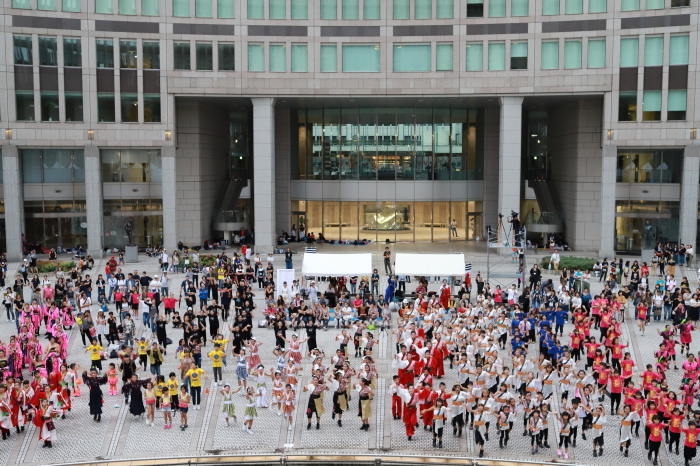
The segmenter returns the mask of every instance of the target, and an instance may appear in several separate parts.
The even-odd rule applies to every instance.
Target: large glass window
[[[143,56],[143,69],[160,69],[160,53],[159,42],[146,42],[142,42]]]
[[[59,105],[58,92],[40,91],[41,107],[41,120],[48,122],[55,122],[59,121]]]
[[[234,0],[217,0],[217,17],[224,19],[231,19],[235,17],[235,7]]]
[[[410,0],[393,0],[393,19],[397,20],[404,19],[410,19]]]
[[[190,70],[191,68],[190,42],[173,42],[174,52],[174,70]]]
[[[643,100],[642,107],[643,105],[642,121],[657,121],[661,120],[661,114],[662,96],[661,91],[658,90],[654,91],[643,91]]]
[[[320,13],[321,19],[326,20],[333,20],[337,19],[337,0],[320,0]]]
[[[527,40],[524,42],[511,42],[511,55],[510,64],[511,70],[527,70],[528,46]]]
[[[589,0],[589,13],[603,13],[607,11],[607,0]]]
[[[320,72],[337,72],[337,45],[333,44],[322,44],[320,50]]]
[[[556,15],[560,14],[560,0],[542,0],[542,15]]]
[[[615,226],[615,251],[637,254],[643,249],[652,249],[659,241],[663,244],[677,241],[679,237],[679,217],[680,203],[676,201],[655,201],[630,199],[624,201],[618,199],[616,203]]]
[[[432,19],[432,0],[415,0],[415,19]]]
[[[190,0],[173,0],[173,16],[178,17],[190,17]]]
[[[269,19],[286,19],[286,0],[269,0]],[[262,4],[261,0],[258,1]]]
[[[620,67],[638,67],[639,51],[639,38],[635,37],[629,37],[627,38],[621,38],[620,43]]]
[[[143,95],[144,109],[144,122],[161,123],[161,113],[160,94],[150,94],[146,93]]]
[[[119,14],[126,15],[136,15],[136,0],[118,0],[118,10]]]
[[[31,9],[31,0],[12,0],[12,8],[25,9]]]
[[[14,64],[17,65],[33,65],[33,57],[32,50],[33,52],[32,36],[13,36]]]
[[[483,43],[475,43],[469,44],[469,42],[466,46],[466,71],[483,71]]]
[[[114,68],[114,49],[112,40],[108,40],[96,39],[96,64],[97,68]]]
[[[82,67],[81,39],[77,38],[63,38],[63,44],[64,66],[67,67]]]
[[[212,0],[195,0],[195,17],[209,18],[213,18],[213,11]]]
[[[247,0],[247,15],[248,19],[264,19],[264,0]]]
[[[454,19],[454,0],[437,0],[436,10],[436,17],[439,19]]]
[[[467,0],[467,17],[483,17],[484,9],[483,0]]]
[[[564,69],[576,69],[582,67],[582,40],[565,40],[564,59]]]
[[[66,121],[69,122],[83,122],[83,96],[81,92],[66,92],[65,95]]]
[[[113,93],[97,93],[98,105],[98,122],[115,122],[115,97]]]
[[[264,46],[263,44],[248,44],[248,71],[255,72],[260,72],[265,71]]]
[[[589,68],[605,68],[606,64],[606,39],[588,39],[587,66]]]
[[[132,233],[133,242],[141,246],[154,246],[163,243],[163,214],[162,199],[149,199],[125,200],[104,199],[103,204],[103,229],[105,233],[104,246],[110,248],[123,248],[128,242],[128,237],[124,231],[124,226],[128,221],[133,227]]]
[[[292,58],[291,69],[292,72],[308,72],[308,48],[307,44],[292,44],[292,53],[291,60]]]
[[[565,14],[579,14],[583,13],[583,0],[565,0]]]
[[[431,44],[394,44],[393,49],[393,71],[398,72],[404,72],[408,71],[419,72],[429,72],[431,69]]]
[[[159,0],[141,0],[141,14],[145,16],[160,16],[159,7]]]
[[[671,6],[672,8],[683,7],[689,7],[690,5],[690,0],[671,0]]]
[[[363,0],[363,19],[367,20],[371,20],[380,19],[381,13],[381,5],[380,0]]]
[[[57,47],[57,41],[55,37],[39,37],[39,50],[40,66],[58,66]]]
[[[489,17],[506,17],[506,0],[489,0]]]
[[[270,44],[269,49],[269,72],[286,72],[287,69],[286,64],[286,45],[282,44]]]
[[[686,120],[687,100],[687,90],[668,90],[668,97],[667,107],[668,115],[668,120],[675,121]]]
[[[113,14],[113,4],[112,0],[95,0],[95,13],[102,14]]]
[[[44,150],[32,149],[30,150],[21,150],[23,177],[23,183],[81,183],[85,181],[84,158],[84,151],[81,149],[46,149]]]
[[[131,149],[129,150],[102,150],[101,154],[102,176],[103,182],[125,182],[129,183],[146,182],[162,182],[162,171],[161,154],[160,150],[151,150]]]
[[[634,122],[637,118],[637,91],[619,92],[619,100],[618,121],[624,122],[625,121]]]
[[[669,60],[669,65],[688,65],[689,49],[689,35],[673,35],[670,37]]]
[[[380,45],[365,45],[343,44],[342,49],[342,68],[343,72],[380,72]]]
[[[645,0],[646,9],[648,10],[655,9],[663,9],[665,5],[665,0]]]
[[[38,10],[56,11],[56,0],[37,0],[37,6]]]
[[[301,20],[308,19],[308,0],[291,0],[291,19],[297,19]]]
[[[138,123],[138,94],[126,93],[122,92],[120,96],[121,98],[121,118],[122,122],[129,123]]]
[[[681,183],[683,166],[683,150],[674,149],[664,150],[632,149],[619,149],[617,159],[617,182],[628,183]]]
[[[491,71],[496,71],[505,70],[505,43],[501,42],[489,42],[488,47],[488,69]]]
[[[235,71],[235,47],[233,43],[218,43],[218,67],[220,71]]]
[[[34,91],[15,91],[16,103],[16,117],[17,121],[35,121],[35,114]]]
[[[528,16],[529,12],[529,4],[528,0],[511,0],[511,16],[515,17],[519,17]]]
[[[436,71],[453,71],[453,43],[438,43],[436,47]]]
[[[212,43],[206,43],[196,42],[196,70],[213,70],[213,47]]]
[[[663,36],[655,36],[651,37],[647,36],[645,39],[644,62],[644,66],[663,66],[663,54],[664,40]]]
[[[354,20],[359,19],[359,0],[342,0],[342,19],[347,20]]]
[[[124,41],[119,41],[120,57],[120,68],[125,69],[133,69],[137,68],[137,45],[136,41]]]
[[[621,11],[635,11],[640,9],[640,0],[622,0],[621,5]]]

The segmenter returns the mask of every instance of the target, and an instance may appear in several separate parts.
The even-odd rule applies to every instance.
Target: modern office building
[[[3,0],[0,69],[0,140],[2,151],[2,247],[12,260],[20,257],[23,234],[29,242],[66,247],[82,244],[92,253],[126,244],[125,223],[131,223],[138,244],[201,244],[243,227],[252,230],[260,251],[270,250],[277,235],[301,223],[330,240],[467,241],[481,238],[487,225],[497,226],[498,215],[518,210],[534,241],[544,232],[557,232],[574,248],[611,256],[617,251],[638,251],[658,241],[696,243],[699,216],[700,154],[698,143],[698,5],[696,0]]]

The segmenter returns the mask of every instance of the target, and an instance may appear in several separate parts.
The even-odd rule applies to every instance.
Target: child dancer
[[[229,419],[231,416],[235,422],[237,418],[235,414],[235,406],[233,402],[233,395],[241,390],[240,387],[234,391],[231,390],[230,384],[226,383],[224,387],[220,392],[222,396],[222,411],[225,415],[226,426],[229,427],[230,426]]]
[[[109,395],[118,395],[119,393],[117,386],[119,380],[117,371],[114,363],[110,363],[107,373],[109,388],[109,392],[108,390]]]

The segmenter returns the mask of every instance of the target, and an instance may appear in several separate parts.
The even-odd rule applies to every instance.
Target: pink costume
[[[300,342],[292,340],[289,342],[290,350],[289,356],[291,360],[292,359],[297,366],[301,364],[302,356],[300,349]]]

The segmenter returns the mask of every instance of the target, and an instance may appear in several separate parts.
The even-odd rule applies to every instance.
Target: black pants
[[[91,363],[92,367],[94,367],[98,369],[100,372],[102,369],[102,363],[101,359],[97,359],[99,360],[92,360]]]
[[[435,428],[435,422],[433,422],[433,439],[438,439],[441,443],[443,437],[444,427]]]
[[[147,367],[148,361],[148,355],[146,354],[140,354],[139,357],[139,363],[142,367],[143,365],[144,371]]]
[[[558,445],[560,449],[563,445],[564,448],[568,448],[570,443],[570,435],[560,435],[559,443]]]
[[[538,434],[531,434],[531,447],[534,447],[536,444],[539,448],[540,447],[542,446],[541,441],[541,433],[536,433]]]
[[[617,413],[617,409],[619,409],[621,401],[621,393],[612,393],[610,394],[611,402],[611,413]]]
[[[660,441],[654,441],[650,440],[649,443],[649,457],[651,457],[658,458],[658,454],[661,443]]]
[[[192,400],[192,405],[199,405],[201,402],[201,386],[198,387],[190,386],[190,392]]]
[[[676,444],[676,449],[680,448],[679,447],[680,439],[680,433],[669,432],[670,441],[669,444],[669,449],[670,451],[673,447],[674,443]]]
[[[696,447],[692,447],[684,446],[684,457],[686,460],[690,460],[694,458],[696,455]]]
[[[222,372],[222,367],[213,367],[214,380],[215,382],[222,381],[223,381]]]
[[[500,435],[499,444],[503,445],[507,445],[507,444],[509,440],[510,429],[506,429],[508,430],[500,430]]]

